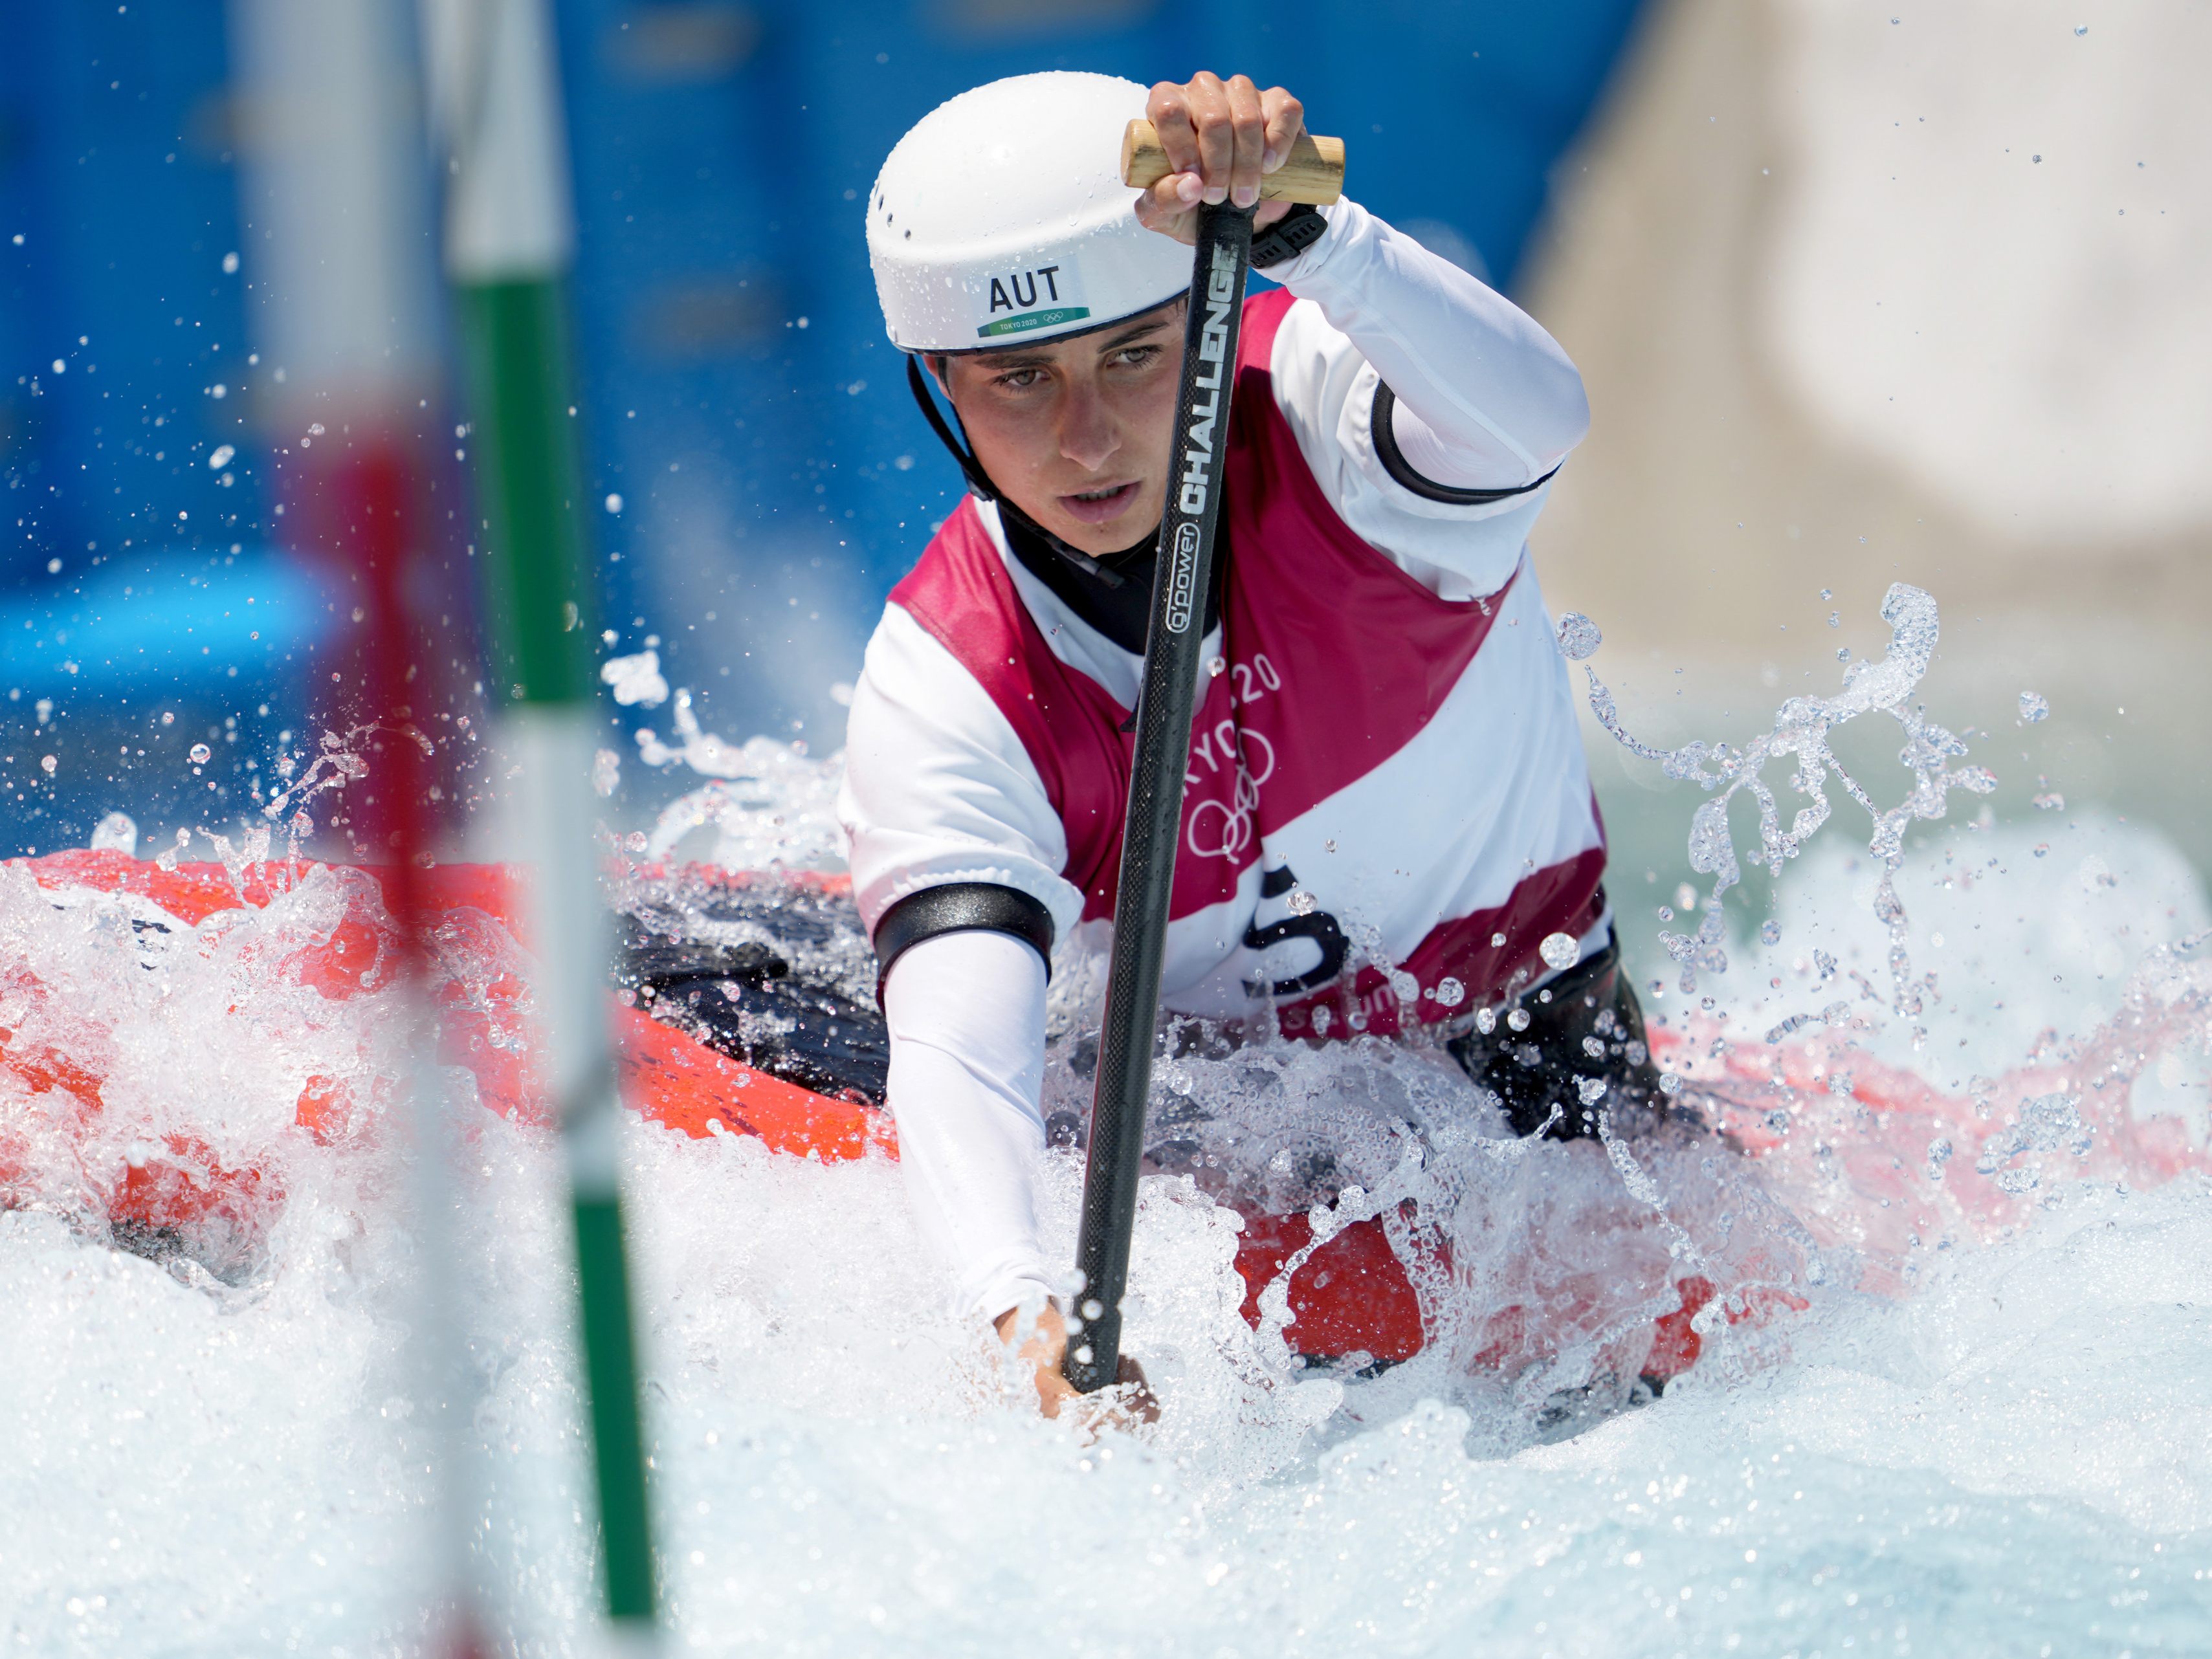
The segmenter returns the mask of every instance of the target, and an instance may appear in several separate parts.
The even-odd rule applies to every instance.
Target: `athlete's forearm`
[[[963,932],[939,935],[912,945],[894,964],[884,993],[890,1042],[889,1100],[897,1121],[902,1173],[923,1242],[952,1273],[952,1304],[962,1316],[994,1317],[1010,1307],[1044,1298],[1050,1281],[1036,1243],[1031,1180],[1045,1139],[1040,1097],[1046,976],[1042,962],[1030,945],[1001,933]]]
[[[1399,401],[1392,430],[1407,460],[1425,477],[1458,488],[1504,488],[1532,483],[1555,467],[1588,430],[1589,409],[1580,375],[1559,344],[1528,314],[1474,277],[1347,200],[1331,209],[1329,231],[1308,252],[1267,271],[1301,298],[1312,300],[1376,369]]]

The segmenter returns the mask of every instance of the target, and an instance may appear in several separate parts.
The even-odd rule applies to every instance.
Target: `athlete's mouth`
[[[1089,524],[1103,524],[1120,515],[1133,501],[1139,485],[1133,481],[1062,495],[1058,498],[1060,507],[1073,518]]]

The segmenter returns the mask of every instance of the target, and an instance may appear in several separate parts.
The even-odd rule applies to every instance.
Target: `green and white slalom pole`
[[[562,1129],[572,1186],[580,1295],[580,1326],[596,1473],[607,1613],[629,1652],[655,1647],[656,1595],[633,1307],[617,1174],[618,1107],[605,970],[611,941],[597,883],[590,772],[596,740],[592,653],[592,589],[571,389],[564,283],[574,247],[563,131],[548,0],[423,0],[423,30],[449,167],[446,252],[469,360],[472,438],[488,610],[495,620],[505,707],[494,746],[511,769],[510,816],[530,877],[532,943],[541,969],[536,990],[547,1042],[549,1090]]]

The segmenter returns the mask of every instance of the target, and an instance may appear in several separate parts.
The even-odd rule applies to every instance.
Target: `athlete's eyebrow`
[[[1130,328],[1109,337],[1098,349],[1102,356],[1123,349],[1169,325],[1169,319],[1158,318],[1139,323]]]

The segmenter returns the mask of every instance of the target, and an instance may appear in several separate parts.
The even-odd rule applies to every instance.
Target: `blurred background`
[[[1604,629],[1596,665],[1648,741],[1749,738],[1790,690],[1834,690],[1839,649],[1878,655],[1881,592],[1903,579],[1937,596],[1946,628],[1926,702],[1999,775],[2001,817],[2058,795],[2149,821],[2212,868],[2203,738],[2212,545],[2212,155],[2203,143],[2212,12],[2180,0],[2078,13],[2033,0],[1554,0],[1553,4],[1177,5],[1137,0],[918,0],[835,5],[561,0],[554,6],[579,228],[573,306],[589,518],[608,655],[653,648],[709,732],[837,750],[847,692],[883,598],[957,499],[957,476],[912,407],[872,300],[857,204],[897,135],[944,98],[998,75],[1066,66],[1154,80],[1209,65],[1291,86],[1316,129],[1347,137],[1352,194],[1528,305],[1583,367],[1596,417],[1535,536],[1547,596]],[[6,854],[81,845],[111,811],[138,821],[142,849],[252,813],[276,756],[351,718],[366,588],[396,559],[424,636],[418,716],[462,732],[486,705],[461,391],[437,255],[438,199],[415,13],[398,0],[60,0],[15,13],[0,82],[0,770]],[[1676,882],[1690,804],[1593,728],[1593,758],[1623,872]],[[608,743],[627,763],[610,817],[630,829],[696,780],[641,768],[629,730],[653,720],[607,702]],[[478,803],[490,780],[464,740],[446,745],[453,797]],[[2047,721],[2021,720],[2023,690],[2049,700]]]

